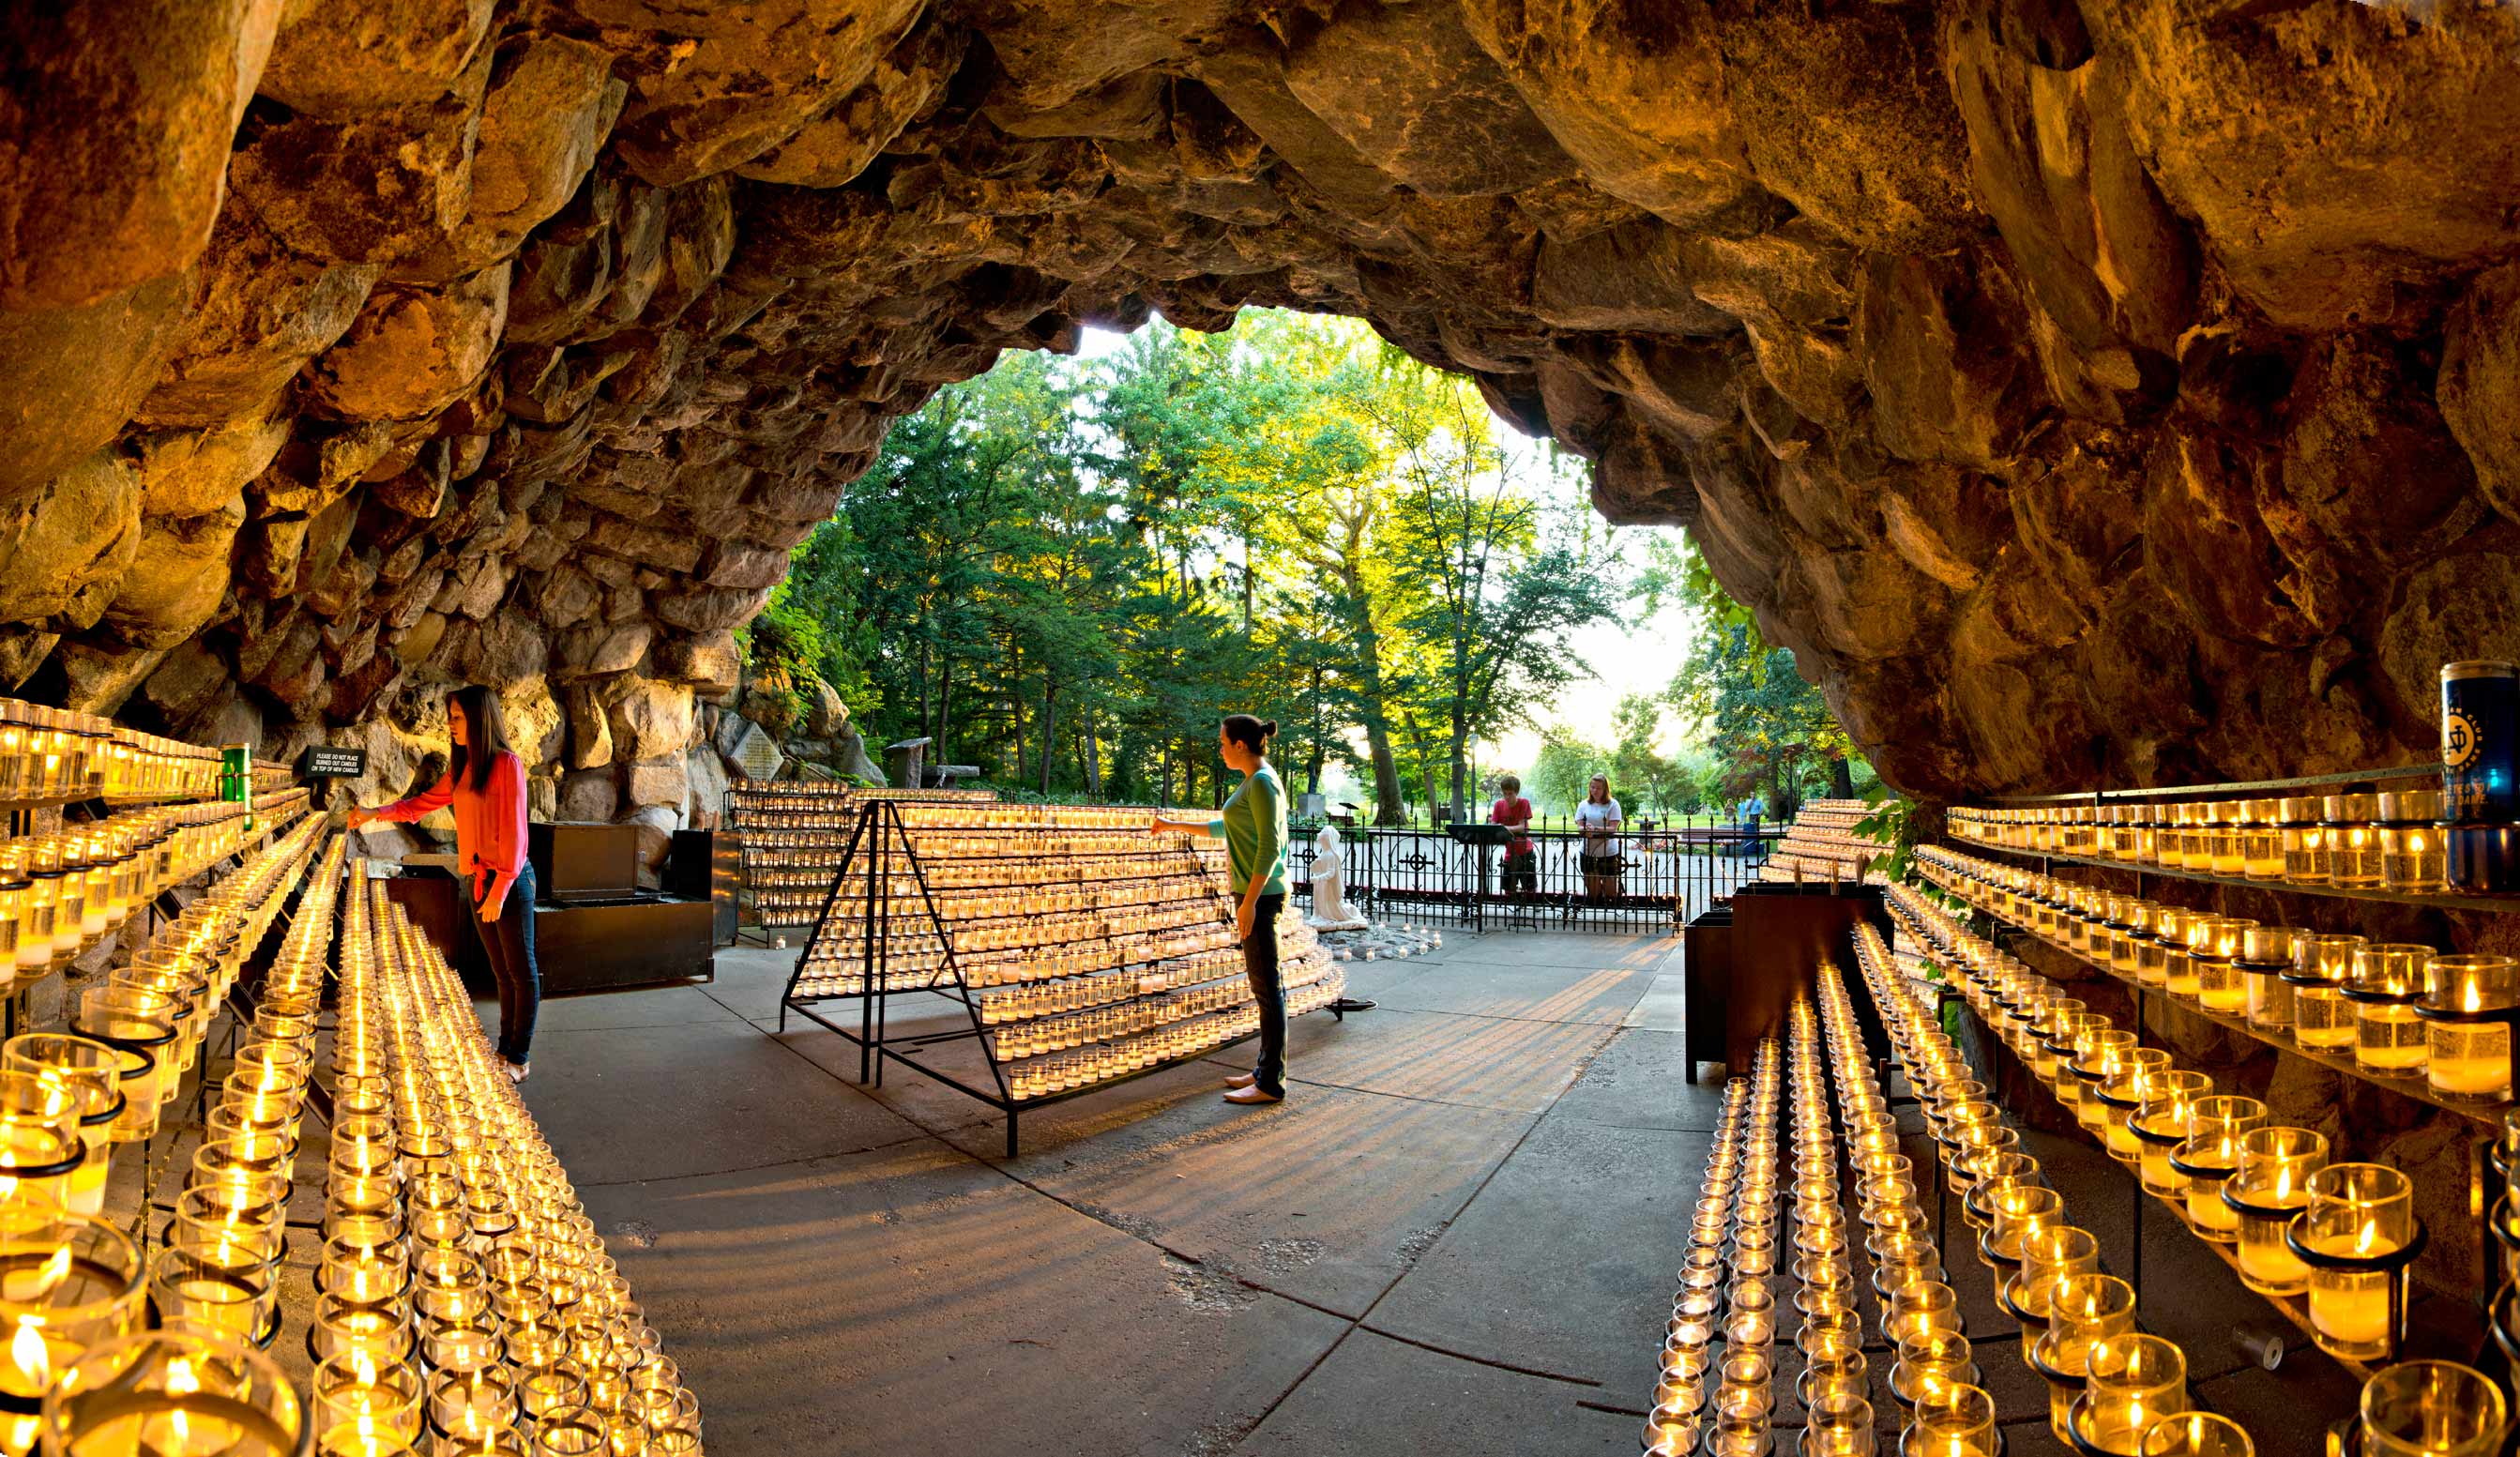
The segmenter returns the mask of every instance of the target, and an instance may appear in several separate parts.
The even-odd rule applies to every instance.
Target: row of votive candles
[[[1774,1341],[1774,1299],[1763,1280],[1775,1268],[1775,1137],[1780,1058],[1775,1040],[1761,1042],[1749,1075],[1731,1078],[1726,1086],[1660,1358],[1655,1400],[1642,1438],[1648,1457],[1695,1457],[1714,1423],[1709,1416],[1732,1406],[1733,1432],[1766,1437],[1773,1393],[1773,1363],[1758,1360],[1731,1363],[1734,1322],[1749,1344]],[[1733,1283],[1755,1280],[1759,1283],[1745,1303],[1730,1301]]]
[[[1153,1067],[1229,1044],[1259,1030],[1259,1012],[1245,988],[1239,1001],[1226,1009],[1187,1018],[1072,1050],[1052,1052],[1011,1064],[1006,1070],[1009,1096],[1016,1101],[1054,1096],[1134,1074]],[[1324,1008],[1344,993],[1344,971],[1327,963],[1315,978],[1311,968],[1287,968],[1285,1013],[1290,1019]]]
[[[1912,1457],[1991,1457],[1998,1449],[1994,1406],[1986,1390],[1909,1160],[1900,1151],[1897,1122],[1866,1053],[1844,986],[1834,968],[1823,968],[1817,981],[1834,1077],[1865,1231],[1864,1246],[1872,1265],[1871,1282],[1883,1313],[1882,1336],[1897,1354],[1889,1379],[1893,1394],[1910,1412],[1901,1446]]]
[[[0,1197],[0,1326],[10,1333],[0,1359],[0,1393],[11,1399],[0,1421],[0,1452],[26,1453],[45,1430],[56,1451],[102,1420],[93,1393],[139,1360],[145,1309],[172,1329],[207,1319],[210,1308],[268,1301],[274,1292],[261,1252],[275,1252],[285,1193],[276,1199],[260,1178],[285,1113],[292,1138],[294,1104],[285,1086],[303,1067],[314,1024],[312,996],[271,1008],[243,1042],[154,1260],[100,1211],[112,1147],[148,1137],[198,1053],[206,1020],[304,869],[316,827],[312,821],[271,845],[186,911],[132,967],[115,971],[109,986],[86,991],[73,1034],[27,1033],[6,1044],[6,1128],[13,1152],[24,1152],[30,1137],[85,1136],[76,1169],[65,1181],[21,1165]],[[37,1134],[22,1093],[31,1084],[75,1111]],[[273,976],[285,983],[292,962],[284,951]],[[251,1292],[231,1281],[264,1275]]]
[[[0,800],[154,799],[208,799],[219,796],[222,758],[219,751],[142,733],[98,716],[0,698]]]
[[[69,962],[169,886],[188,879],[246,844],[250,821],[244,804],[218,803],[133,812],[63,833],[0,842],[0,985],[39,977]],[[278,797],[262,824],[293,817],[304,806],[304,791]]]
[[[2114,1158],[2134,1169],[2147,1193],[2172,1205],[2192,1233],[2234,1248],[2242,1283],[2271,1298],[2305,1298],[2315,1341],[2333,1355],[2363,1362],[2384,1361],[2396,1351],[2405,1291],[2398,1270],[2313,1265],[2295,1251],[2383,1264],[2411,1250],[2417,1231],[2410,1181],[2397,1169],[2378,1163],[2330,1163],[2327,1140],[2315,1130],[2272,1124],[2260,1099],[2217,1094],[2205,1073],[2173,1068],[2164,1050],[2137,1047],[2135,1033],[2115,1028],[2075,1003],[1980,965],[1983,946],[1907,888],[1894,888],[1890,900],[1898,920],[1962,969],[1959,989],[1971,1007]],[[2413,1361],[2375,1374],[2363,1400],[2365,1433],[2383,1453],[2492,1452],[2506,1422],[2499,1389],[2464,1366]],[[2097,1269],[2096,1246],[2087,1233],[2059,1225],[2029,1236],[2011,1298],[2029,1330],[2064,1294],[2070,1312],[2094,1303],[2093,1291],[2065,1292],[2066,1274]],[[1955,1168],[1960,1176],[2019,1174],[2017,1134],[1994,1124],[1992,1106],[1956,1106]],[[2455,1419],[2409,1416],[2410,1391],[2437,1389],[2465,1392]],[[2448,1430],[2447,1446],[2424,1445]],[[2496,1441],[2473,1446],[2490,1430]],[[2115,1306],[2114,1290],[2099,1304]]]
[[[2372,942],[2361,935],[2319,933],[2171,906],[2057,882],[1939,849],[1918,853],[1919,874],[1963,900],[2089,960],[2213,1012],[2243,1018],[2259,1032],[2286,1034],[2303,1049],[2354,1057],[2358,1070],[2383,1077],[2424,1077],[2430,1090],[2446,1098],[2492,1103],[2511,1095],[2511,1020],[2520,1004],[2520,960],[2495,953],[2445,953],[2417,943]],[[1989,947],[1982,953],[2001,965],[2004,959]]]
[[[2017,1132],[2002,1125],[1955,1046],[1915,996],[1871,927],[1858,933],[1858,960],[1927,1116],[1928,1129],[1969,1227],[1980,1231],[1977,1252],[1999,1281],[1999,1299],[2022,1320],[2022,1358],[2049,1387],[2049,1424],[2058,1441],[2128,1457],[2243,1457],[2253,1450],[2245,1433],[2225,1417],[2189,1410],[2184,1353],[2175,1343],[2137,1330],[2135,1292],[2124,1280],[2099,1272],[2096,1245],[2088,1232],[2069,1225],[2061,1197],[2045,1183],[2036,1161],[2018,1151]]]
[[[2425,893],[2447,889],[2447,825],[2440,789],[2172,803],[2132,802],[2008,810],[1955,808],[1948,819],[1954,837],[2007,848],[2109,860],[2270,882]]]
[[[459,979],[376,883],[364,883],[368,902],[344,947],[340,1034],[336,1045],[337,1109],[321,1322],[340,1347],[326,1361],[336,1386],[357,1398],[337,1400],[319,1451],[361,1457],[416,1445],[425,1427],[433,1453],[487,1457],[690,1457],[702,1449],[698,1404],[638,1304],[488,1042]],[[328,1399],[319,1370],[317,1402]]]
[[[2385,1358],[2395,1345],[2390,1321],[2393,1275],[2310,1267],[2292,1253],[2287,1238],[2296,1230],[2314,1252],[2380,1257],[2408,1248],[2414,1238],[2411,1189],[2402,1172],[2375,1163],[2329,1164],[2326,1140],[2314,1130],[2272,1126],[2260,1099],[2217,1093],[2205,1073],[2174,1068],[2166,1050],[2138,1047],[2137,1035],[2058,992],[2054,984],[1986,957],[1987,946],[1905,889],[1892,896],[1898,914],[1963,971],[1959,989],[1985,1022],[2114,1158],[2136,1169],[2147,1192],[2174,1205],[2189,1227],[2208,1240],[2234,1245],[2243,1280],[2265,1295],[2309,1298],[2309,1312],[2321,1345],[2340,1357],[2365,1361]]]

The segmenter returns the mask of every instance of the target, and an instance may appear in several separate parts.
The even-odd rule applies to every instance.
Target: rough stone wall
[[[2430,22],[2349,0],[1810,0],[1772,4],[1642,0],[128,0],[0,8],[0,686],[209,737],[366,742],[396,788],[454,681],[495,685],[538,772],[537,806],[680,819],[707,732],[693,701],[738,690],[733,637],[899,414],[1013,347],[1069,347],[1082,322],[1220,327],[1245,303],[1359,313],[1418,357],[1474,374],[1501,414],[1593,457],[1606,515],[1691,526],[1722,579],[1807,666],[1889,779],[1916,792],[2323,767],[2422,753],[2440,660],[2519,649],[2520,444],[2506,423],[2520,353],[2514,22],[2446,4]]]

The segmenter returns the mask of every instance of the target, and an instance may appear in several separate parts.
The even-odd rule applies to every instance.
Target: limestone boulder
[[[171,275],[131,285],[78,305],[0,310],[0,434],[12,447],[0,455],[0,510],[20,501],[81,459],[107,446],[148,391],[179,331],[186,290],[179,276]]]
[[[2248,299],[2281,326],[2318,330],[2399,318],[2408,298],[2446,276],[2499,258],[2508,227],[2498,199],[2520,185],[2519,77],[2488,59],[2520,36],[2513,18],[2500,11],[2447,10],[2427,21],[2397,7],[2316,5],[2234,11],[2226,24],[2172,0],[2102,0],[2084,8],[2098,47],[2123,54],[2129,69],[2125,118],[2162,193],[2177,211],[2195,220],[2206,247]]]
[[[352,7],[295,3],[286,7],[260,83],[260,92],[296,112],[336,118],[352,117],[365,111],[428,103],[454,87],[490,34],[495,0],[388,0],[380,4]]]
[[[0,521],[0,619],[30,622],[63,617],[81,627],[92,626],[119,590],[139,550],[142,493],[138,475],[119,456],[93,455],[61,473],[10,518]]]
[[[446,245],[469,211],[472,161],[492,56],[479,48],[463,70],[437,95],[404,106],[356,113],[337,120],[305,113],[258,118],[242,135],[228,168],[235,200],[265,230],[293,251],[336,263],[391,265]]]
[[[246,517],[241,493],[221,509],[202,515],[181,518],[144,517],[130,565],[105,613],[105,621],[126,641],[142,648],[172,648],[194,637],[217,613],[230,582],[232,546]]]
[[[627,762],[680,755],[693,740],[696,721],[695,706],[688,692],[668,683],[628,675],[618,680],[616,695],[608,705],[610,729],[617,758]]]
[[[469,391],[489,366],[507,316],[510,269],[501,263],[442,288],[387,284],[374,291],[342,339],[314,362],[308,381],[308,399],[325,412],[349,420],[403,420],[432,416]]]
[[[10,56],[10,86],[0,98],[0,132],[12,141],[0,158],[0,311],[71,310],[171,279],[190,266],[207,239],[220,205],[231,137],[270,55],[283,0],[140,0],[131,6],[12,6],[0,15],[0,53]]]
[[[652,660],[657,675],[667,680],[686,684],[703,701],[719,702],[739,689],[741,678],[741,652],[732,632],[725,628],[695,635],[672,635],[656,643]]]

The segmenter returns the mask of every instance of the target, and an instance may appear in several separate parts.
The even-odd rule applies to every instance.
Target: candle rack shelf
[[[2298,894],[2434,909],[2501,914],[2520,913],[2520,893],[2425,892],[2341,887],[2216,874],[2104,857],[2085,856],[1995,844],[1972,839],[1956,842],[1973,851],[1984,851],[2039,861],[2041,874],[2052,874],[2051,865],[2062,864],[2116,871],[2137,877],[2136,895],[2144,894],[2142,881],[2148,877],[2281,894]]]
[[[859,1082],[880,1086],[886,1059],[1005,1114],[1008,1158],[1016,1154],[1021,1113],[1176,1066],[1257,1034],[1257,1013],[1235,937],[1233,908],[1210,863],[1182,835],[1150,840],[1141,819],[1103,811],[975,803],[952,805],[875,797],[860,803],[781,1004],[781,1030],[791,1011],[859,1048]],[[1287,1016],[1327,1009],[1342,1022],[1343,975],[1298,916],[1282,916],[1277,929]],[[893,1030],[894,997],[936,996],[949,1013],[943,1030]],[[982,1071],[939,1066],[938,1054],[968,1043]],[[1109,876],[1099,867],[1114,860],[1132,861],[1132,874]],[[1001,850],[999,845],[1042,845],[1032,856]],[[854,1002],[856,1017],[822,1010]]]
[[[736,841],[742,879],[739,895],[738,938],[749,933],[757,943],[766,944],[771,927],[811,925],[819,915],[826,890],[838,871],[841,855],[853,841],[859,807],[880,800],[967,803],[996,803],[996,792],[983,790],[894,790],[842,783],[798,781],[733,787],[722,796],[722,821]]]
[[[2152,999],[2158,997],[2187,1013],[2279,1052],[2308,1060],[2343,1076],[2438,1108],[2474,1123],[2489,1135],[2498,1134],[2504,1111],[2513,1106],[2511,1099],[2487,1101],[2448,1097],[2433,1090],[2423,1076],[2394,1076],[2360,1066],[2351,1053],[2305,1046],[2283,1032],[2255,1025],[2243,1015],[2207,1008],[2193,998],[2171,995],[2164,986],[2149,982],[2039,933],[2019,918],[2003,916],[1983,902],[1927,875],[1939,888],[1958,895],[1996,923],[2032,937],[2127,988],[2135,999],[2137,1024],[2141,1024]]]
[[[2408,1334],[2394,1360],[2442,1358],[2472,1362],[2499,1336],[2472,1302],[2429,1291],[2413,1290],[2402,1280],[2394,1298],[2405,1300],[2402,1327]],[[2246,1284],[2239,1254],[2231,1245],[2207,1238],[2188,1221],[2183,1210],[2184,1195],[2162,1196],[2129,1171],[2134,1255],[2126,1278],[2141,1293],[2146,1204],[2163,1205],[2171,1218]],[[1889,905],[1902,932],[1933,947],[1969,986],[1952,993],[1988,1031],[1998,1047],[2003,1043],[1982,1000],[1988,994],[1958,964],[1947,939],[1894,895]],[[2219,1024],[2331,1066],[2341,1061],[2337,1070],[2354,1076],[2353,1062],[2273,1040],[2245,1023],[2179,998],[2181,1006]],[[2316,1342],[2318,1334],[2312,1320],[2307,1295],[2281,1296],[2251,1290],[2296,1330]],[[2389,1362],[2364,1362],[2320,1347],[2321,1353],[2359,1382],[2366,1382]],[[2143,996],[2163,989],[2142,984],[2108,966],[2080,958],[2100,973],[2130,985],[2138,997],[2138,1026]],[[2427,1097],[2423,1100],[2482,1121],[2495,1121],[2487,1112]],[[2426,1235],[2419,1224],[2416,1239],[2397,1261],[2402,1266],[2419,1254]],[[2398,1086],[2398,1080],[2364,1077],[2367,1081],[2420,1097],[2415,1089]]]

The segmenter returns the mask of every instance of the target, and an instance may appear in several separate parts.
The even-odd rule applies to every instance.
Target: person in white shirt
[[[1586,800],[1575,807],[1577,826],[1582,838],[1580,861],[1588,898],[1598,900],[1622,895],[1623,847],[1618,833],[1624,821],[1620,804],[1610,794],[1606,777],[1596,775],[1590,782]]]

